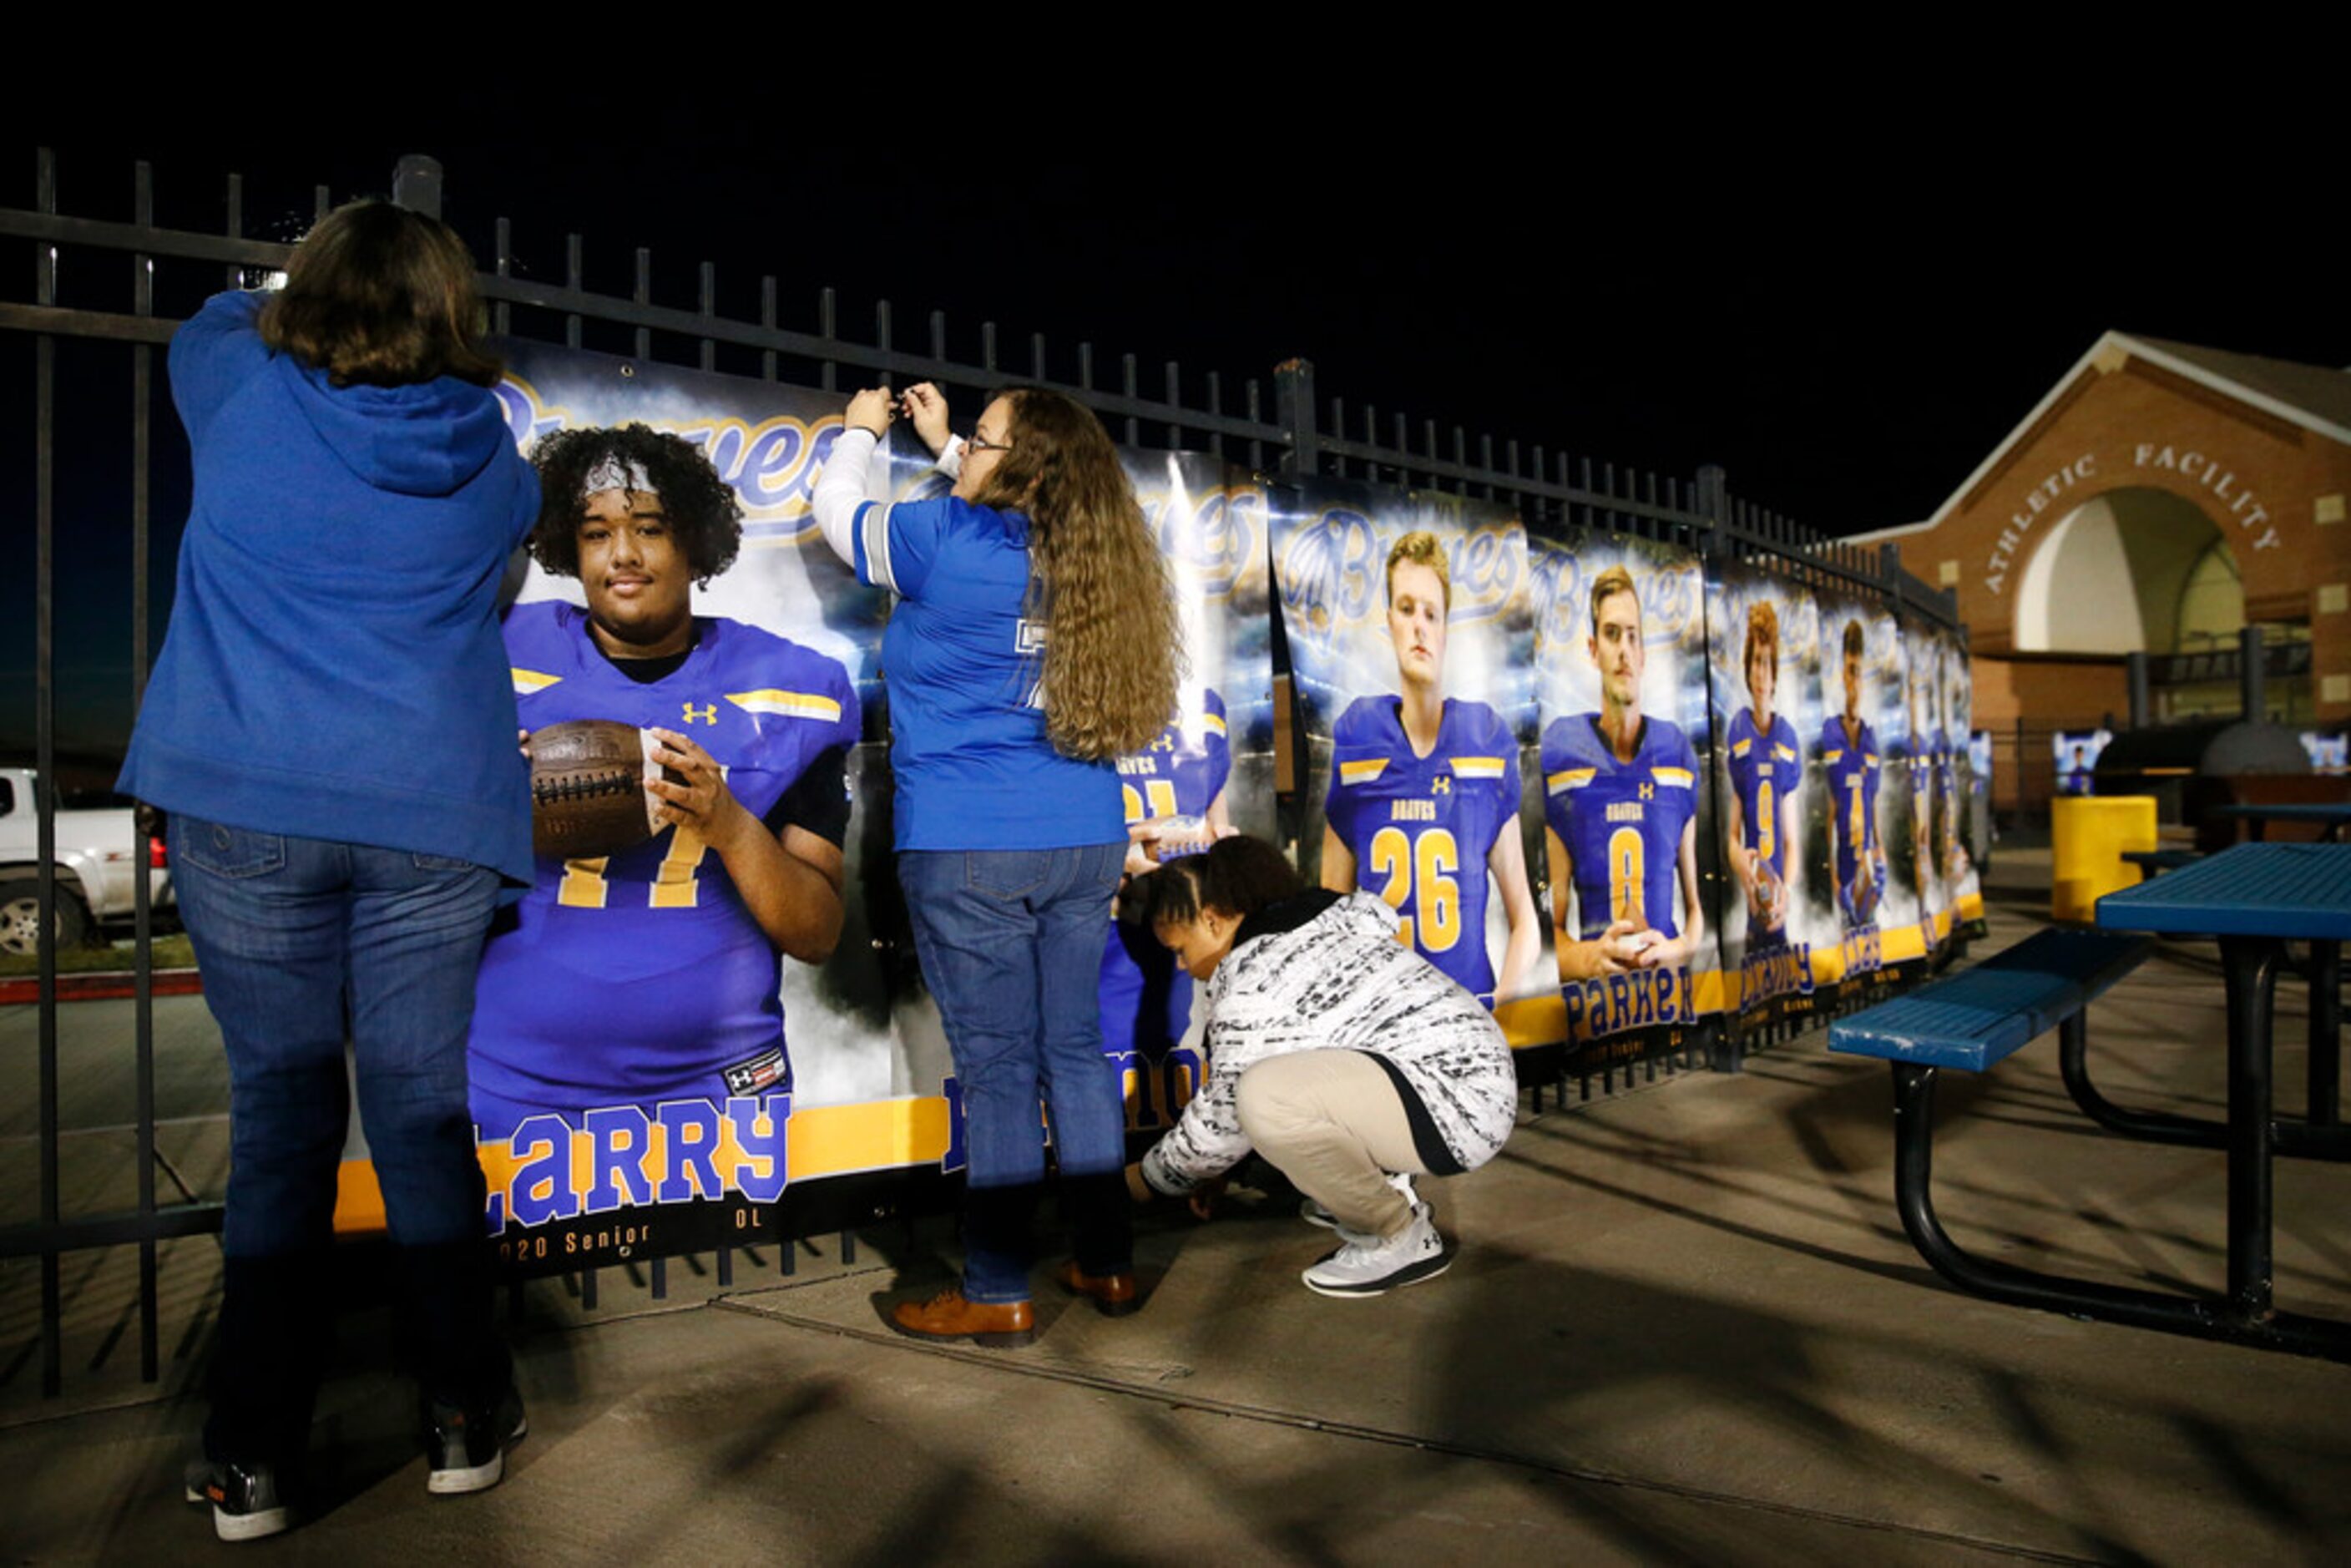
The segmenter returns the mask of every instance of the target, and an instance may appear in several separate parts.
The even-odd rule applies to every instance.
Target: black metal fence
[[[878,303],[868,333],[845,330],[834,290],[818,289],[800,325],[789,324],[776,277],[761,277],[756,321],[719,314],[715,267],[698,264],[695,309],[654,303],[653,252],[637,248],[627,298],[588,289],[582,236],[567,235],[562,284],[516,276],[510,223],[501,216],[489,235],[465,236],[492,264],[479,282],[497,332],[691,365],[831,390],[842,380],[935,381],[954,391],[987,392],[1011,372],[1070,392],[1092,407],[1127,444],[1207,451],[1290,482],[1320,475],[1386,482],[1509,502],[1530,522],[1586,526],[1683,546],[1711,560],[1749,559],[1810,585],[1868,593],[1943,626],[1957,627],[1956,598],[1905,573],[1895,545],[1862,548],[1822,538],[1768,508],[1731,497],[1719,467],[1685,480],[1633,471],[1549,445],[1467,434],[1460,426],[1319,397],[1311,365],[1291,360],[1261,380],[1242,380],[1237,399],[1217,371],[1196,375],[1168,360],[1148,387],[1135,355],[1119,355],[1113,369],[1088,341],[1060,351],[1032,333],[1016,368],[993,322],[979,323],[975,353],[959,357],[942,312],[927,315],[919,350],[902,347],[892,304]],[[57,569],[58,347],[112,344],[127,355],[128,516],[101,522],[131,600],[127,703],[134,713],[148,669],[157,480],[184,487],[184,474],[158,473],[155,346],[168,342],[177,321],[158,297],[192,305],[219,287],[285,267],[291,244],[246,235],[244,180],[227,176],[221,233],[158,227],[154,175],[146,162],[97,175],[130,183],[129,221],[75,216],[61,210],[58,160],[39,150],[31,210],[0,208],[0,240],[31,263],[26,297],[0,298],[0,341],[30,340],[32,430],[33,462],[34,765],[44,781],[57,778]],[[59,1169],[57,952],[45,934],[37,958],[38,1218],[0,1231],[0,1259],[39,1258],[43,1393],[61,1385],[59,1257],[82,1249],[136,1246],[141,1376],[158,1376],[157,1243],[220,1228],[217,1202],[159,1203],[156,1186],[153,920],[145,877],[136,877],[132,962],[135,1203],[128,1212],[65,1219]],[[41,931],[53,932],[57,898],[53,788],[38,791],[37,888]],[[444,172],[432,159],[407,158],[392,173],[392,199],[438,214]],[[316,186],[315,214],[330,209],[330,192]],[[13,259],[0,277],[25,278]]]

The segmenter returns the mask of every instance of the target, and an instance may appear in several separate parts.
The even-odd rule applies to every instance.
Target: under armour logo
[[[716,704],[703,705],[699,707],[690,702],[683,704],[684,711],[684,722],[689,725],[697,721],[697,714],[701,722],[715,726],[716,714]]]
[[[1638,793],[1639,799],[1646,801],[1655,799],[1655,784],[1650,782],[1644,782],[1638,786]]]
[[[1432,781],[1432,794],[1450,794],[1451,776],[1440,775]]]

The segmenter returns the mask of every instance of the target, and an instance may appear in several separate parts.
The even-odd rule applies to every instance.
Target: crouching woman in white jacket
[[[1502,1032],[1475,998],[1396,939],[1397,915],[1374,895],[1306,889],[1283,857],[1259,840],[1235,836],[1135,882],[1129,894],[1159,938],[1206,987],[1209,1079],[1171,1131],[1127,1172],[1136,1199],[1184,1196],[1228,1171],[1254,1148],[1308,1197],[1305,1218],[1335,1229],[1343,1245],[1303,1272],[1304,1283],[1326,1296],[1366,1296],[1436,1276],[1450,1262],[1428,1206],[1412,1192],[1412,1175],[1456,1175],[1485,1164],[1503,1145],[1516,1119],[1516,1072]]]

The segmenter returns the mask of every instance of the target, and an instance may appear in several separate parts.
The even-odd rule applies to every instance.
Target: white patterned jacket
[[[1518,1087],[1510,1051],[1499,1027],[1474,997],[1395,938],[1397,915],[1376,896],[1361,892],[1341,898],[1309,892],[1249,917],[1206,988],[1209,1081],[1141,1163],[1144,1180],[1161,1195],[1178,1196],[1231,1167],[1250,1152],[1235,1105],[1239,1080],[1258,1061],[1295,1051],[1331,1049],[1361,1051],[1384,1061],[1421,1102],[1415,1132],[1429,1168],[1447,1174],[1477,1167],[1499,1151],[1515,1123]],[[1442,1150],[1426,1146],[1432,1130]]]

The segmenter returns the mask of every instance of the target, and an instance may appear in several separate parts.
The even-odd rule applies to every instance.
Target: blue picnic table
[[[2275,1311],[2273,1304],[2273,1157],[2281,1152],[2336,1160],[2351,1158],[2351,1131],[2337,1123],[2340,947],[2351,935],[2351,843],[2252,843],[2237,845],[2159,878],[2100,898],[2095,918],[2103,929],[2218,939],[2226,985],[2229,1058],[2227,1120],[2229,1260],[2227,1297],[2220,1302],[2156,1291],[2126,1291],[2132,1309],[2167,1326],[2343,1359],[2351,1356],[2351,1324]],[[2288,941],[2311,942],[2314,954],[2310,1096],[2305,1121],[2280,1124],[2273,1114],[2273,1025],[2275,984]],[[2192,1126],[2187,1118],[2147,1119]]]

